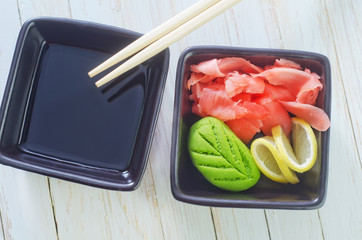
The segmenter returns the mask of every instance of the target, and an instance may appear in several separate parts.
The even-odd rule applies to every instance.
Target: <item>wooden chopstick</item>
[[[204,11],[198,15],[192,18],[188,21],[151,44],[146,47],[114,70],[105,76],[95,83],[97,87],[99,87],[107,83],[117,77],[126,72],[165,49],[169,46],[183,37],[193,31],[207,22],[235,5],[242,0],[221,0]]]
[[[92,77],[111,67],[144,48],[173,30],[211,6],[220,1],[221,0],[201,0],[196,3],[190,7],[181,12],[167,21],[142,36],[101,64],[89,72],[88,75]]]

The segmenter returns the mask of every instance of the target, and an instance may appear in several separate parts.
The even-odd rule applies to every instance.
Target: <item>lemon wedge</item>
[[[296,172],[303,172],[307,171],[312,168],[316,161],[317,157],[317,141],[315,135],[311,126],[307,122],[302,119],[294,117],[296,118],[292,118],[292,142],[293,148],[296,158],[299,162],[292,166]]]
[[[299,182],[298,178],[293,171],[291,171],[285,162],[282,158],[272,137],[266,136],[257,139],[252,142],[251,147],[251,153],[258,167],[263,174],[267,177],[274,181],[281,183],[285,183],[289,182],[294,184]]]
[[[297,172],[302,173],[312,168],[316,160],[317,156],[317,143],[316,138],[313,131],[311,127],[308,123],[303,120],[299,118],[292,118],[292,145],[280,126],[276,126],[272,128],[272,134],[278,150],[282,158],[286,163],[288,167]]]

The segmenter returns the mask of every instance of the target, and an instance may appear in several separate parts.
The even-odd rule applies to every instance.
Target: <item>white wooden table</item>
[[[229,239],[362,239],[362,94],[362,0],[245,0],[235,7],[171,46],[171,57],[167,83],[147,168],[140,187],[134,192],[118,192],[98,189],[26,172],[0,165],[0,239]],[[325,205],[320,210],[300,211],[208,208],[181,203],[173,199],[170,189],[170,147],[176,63],[181,51],[189,46],[202,44],[295,49],[318,52],[328,56],[332,67],[332,104],[329,181]],[[22,23],[29,18],[37,16],[56,16],[93,21],[121,27],[144,33],[148,31],[195,2],[196,0],[7,0],[1,0],[0,11],[0,97],[4,89],[18,32]]]

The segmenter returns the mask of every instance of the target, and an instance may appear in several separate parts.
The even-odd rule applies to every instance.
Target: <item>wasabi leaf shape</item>
[[[193,164],[210,183],[222,189],[232,191],[240,191],[248,189],[257,183],[260,177],[260,172],[254,161],[249,149],[230,129],[224,122],[212,117],[205,117],[198,121],[191,127],[188,140],[188,148]]]

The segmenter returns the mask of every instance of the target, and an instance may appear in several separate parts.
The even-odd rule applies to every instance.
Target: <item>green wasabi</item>
[[[260,177],[260,172],[254,161],[249,149],[229,128],[224,122],[212,117],[205,117],[194,124],[190,129],[188,141],[188,148],[193,164],[210,183],[222,189],[232,191],[242,191],[248,189],[256,184]]]

